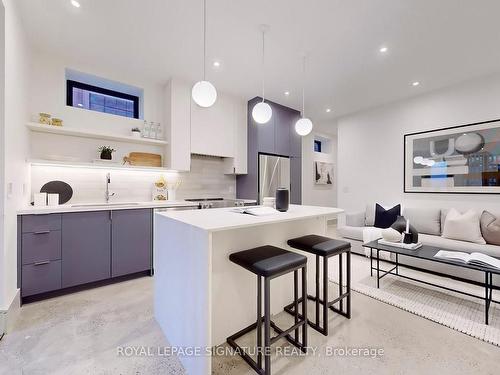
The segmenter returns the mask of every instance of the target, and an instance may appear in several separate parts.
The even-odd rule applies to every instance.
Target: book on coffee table
[[[500,269],[500,259],[495,258],[478,252],[470,253],[440,250],[434,256],[434,257],[452,260],[462,262],[467,264],[474,265],[482,267],[490,267]]]
[[[410,250],[414,250],[419,248],[422,247],[422,242],[407,244],[400,242],[392,242],[382,239],[378,239],[378,243],[382,245],[391,246],[405,249]]]

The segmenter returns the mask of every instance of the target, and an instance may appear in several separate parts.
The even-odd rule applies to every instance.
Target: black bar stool
[[[307,312],[305,303],[302,308],[302,314],[298,314],[298,270],[302,269],[302,300],[307,294],[307,279],[306,275],[307,269],[307,257],[296,253],[272,246],[263,246],[230,254],[229,259],[244,268],[257,275],[257,322],[227,338],[227,343],[240,354],[245,361],[259,374],[271,375],[271,368],[270,345],[284,337],[292,344],[299,348],[305,353],[307,349]],[[270,280],[294,271],[294,290],[295,322],[291,327],[285,330],[280,329],[271,319],[270,306]],[[248,333],[257,328],[257,362],[252,359],[234,340]],[[262,278],[264,278],[264,317],[262,317]],[[264,319],[264,347],[262,347],[262,319]],[[271,338],[271,327],[279,334]],[[299,330],[302,326],[302,342],[299,341]],[[262,368],[262,358],[264,350],[264,368]],[[294,337],[289,334],[295,330]]]
[[[310,326],[324,335],[328,335],[328,308],[335,312],[350,319],[351,315],[351,276],[350,272],[351,264],[351,246],[349,242],[337,240],[322,236],[316,235],[308,235],[288,240],[287,242],[290,247],[305,251],[316,255],[316,296],[307,295],[307,299],[315,301],[316,308],[315,313],[315,323],[308,320]],[[328,301],[328,262],[329,258],[339,255],[339,278],[338,282],[339,288],[339,296],[332,301]],[[347,254],[346,277],[346,291],[344,294],[343,277],[343,267],[342,256],[345,252]],[[323,299],[320,298],[320,257],[322,258],[323,264]],[[285,307],[285,311],[295,316],[297,310],[295,301]],[[323,327],[320,323],[320,303],[323,307]],[[346,299],[346,309],[344,310],[343,300]],[[339,303],[339,309],[333,305]],[[303,302],[302,298],[299,302]]]

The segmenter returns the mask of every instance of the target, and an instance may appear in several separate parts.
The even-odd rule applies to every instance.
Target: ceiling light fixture
[[[327,113],[330,113],[331,111],[330,107],[329,109],[328,107],[326,110]]]
[[[217,68],[221,66],[219,65],[221,65],[219,61],[214,61],[213,64],[213,66]]]
[[[202,107],[211,107],[215,102],[217,98],[217,93],[216,89],[213,84],[206,80],[206,0],[203,0],[203,80],[196,82],[192,88],[192,98],[195,102],[197,104]]]
[[[290,94],[290,92],[289,91],[285,91],[284,94],[285,96],[289,96]]]
[[[81,7],[79,6],[81,6],[79,2],[75,0],[71,0],[71,3],[74,7],[79,8]]]
[[[258,103],[253,107],[252,112],[252,116],[255,122],[259,124],[263,124],[268,123],[272,116],[272,110],[271,106],[267,103],[265,103],[265,34],[268,29],[268,25],[261,25],[262,37],[262,101]]]
[[[380,46],[379,52],[382,53],[386,53],[388,51],[388,47],[384,46],[382,46],[381,48]]]
[[[302,117],[297,121],[295,125],[295,132],[301,136],[306,136],[312,131],[313,125],[312,121],[309,118],[305,117],[305,87],[306,65],[306,58],[304,55],[303,60],[303,76],[302,99]]]
[[[412,81],[412,86],[419,86],[420,84],[420,82],[418,81],[414,81],[413,83]]]

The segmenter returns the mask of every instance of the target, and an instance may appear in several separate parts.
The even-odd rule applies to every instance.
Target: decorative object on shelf
[[[139,138],[141,137],[141,132],[139,128],[137,127],[135,127],[131,129],[131,136]]]
[[[302,99],[302,109],[301,118],[296,122],[295,127],[296,132],[301,136],[306,136],[311,132],[313,128],[313,124],[311,120],[305,116],[305,87],[306,65],[306,58],[304,55],[303,60],[303,76]]]
[[[47,194],[47,202],[48,206],[58,206],[59,204],[59,194],[57,193],[49,193],[51,194]]]
[[[217,98],[217,92],[213,84],[206,80],[206,0],[203,0],[203,80],[196,83],[192,88],[192,98],[196,104],[202,107],[211,107],[215,102]]]
[[[39,123],[41,124],[50,125],[51,123],[51,115],[47,113],[39,113]]]
[[[100,158],[104,160],[112,160],[112,153],[117,151],[109,146],[100,146],[98,150],[100,153]]]
[[[151,130],[150,125],[145,119],[144,121],[142,135],[142,137],[147,138],[149,138],[151,133]]]
[[[389,227],[399,232],[403,237],[403,243],[407,244],[414,243],[418,243],[418,238],[419,234],[415,227],[411,225],[409,221],[403,216],[398,216],[395,222]]]
[[[133,166],[162,167],[162,156],[159,154],[148,153],[138,152],[132,152],[128,154],[130,155],[124,157],[123,160],[124,164],[128,163],[129,165]]]
[[[177,178],[171,181],[167,181],[167,192],[168,196],[167,200],[170,201],[175,201],[176,199],[176,192],[180,185],[181,185],[182,181],[180,178]]]
[[[50,194],[59,194],[59,204],[64,204],[68,202],[72,198],[73,194],[73,190],[70,185],[65,182],[55,180],[57,181],[51,181],[43,185],[39,192]]]
[[[275,199],[276,210],[280,211],[281,212],[285,212],[288,210],[289,206],[289,190],[286,188],[278,188],[276,191],[276,201]]]
[[[47,193],[43,192],[41,193],[35,193],[34,196],[34,206],[46,206],[47,204]]]
[[[500,140],[497,135],[500,131],[500,120],[488,121],[429,131],[408,134],[404,136],[404,192],[439,193],[471,193],[496,194],[500,193]]]
[[[259,124],[263,124],[268,123],[272,116],[272,110],[271,106],[267,103],[265,103],[265,34],[269,27],[268,25],[261,25],[262,37],[262,101],[257,103],[252,110],[252,116],[255,122]]]
[[[333,186],[334,168],[334,164],[330,163],[316,161],[314,162],[315,174],[315,185],[328,185]]]
[[[63,120],[58,118],[52,118],[51,121],[51,125],[56,126],[61,126],[59,127],[63,126]]]
[[[167,182],[164,176],[161,176],[153,185],[153,201],[163,201],[167,200],[168,195],[167,194]]]
[[[162,128],[161,123],[159,122],[157,123],[156,124],[156,138],[157,140],[161,140],[163,139]]]

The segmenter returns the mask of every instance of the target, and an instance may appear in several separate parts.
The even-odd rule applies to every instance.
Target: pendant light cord
[[[204,3],[203,16],[203,46],[204,44],[203,51],[203,80],[206,81],[206,0],[204,0],[203,5]]]
[[[302,117],[305,118],[305,86],[306,78],[305,80],[306,72],[306,58],[304,55],[303,60],[303,78],[302,97],[302,109],[303,107],[302,113]]]
[[[262,102],[264,102],[265,94],[265,32],[263,29],[262,34]]]

